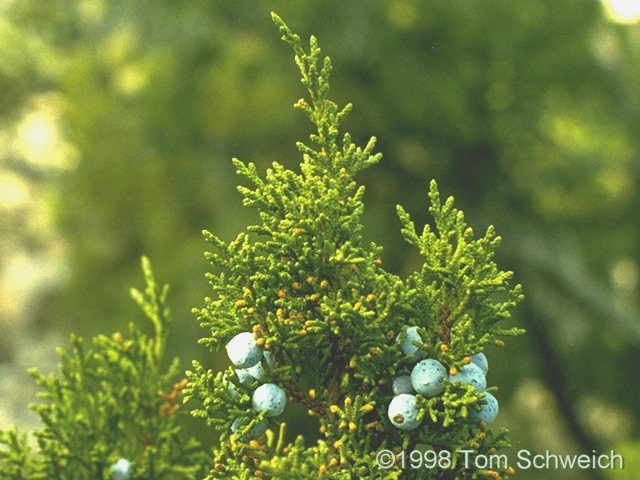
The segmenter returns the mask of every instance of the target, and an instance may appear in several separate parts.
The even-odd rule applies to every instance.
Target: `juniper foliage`
[[[500,241],[492,226],[477,240],[450,197],[442,204],[436,183],[432,181],[429,194],[435,229],[427,225],[419,236],[406,210],[397,207],[403,235],[424,256],[423,268],[404,279],[383,270],[379,245],[364,246],[361,238],[364,188],[354,181],[356,173],[380,161],[373,136],[364,148],[356,146],[347,132],[339,138],[339,126],[351,109],[351,103],[341,108],[328,99],[331,62],[327,56],[320,63],[320,47],[311,36],[309,52],[276,14],[272,18],[292,48],[311,102],[301,99],[294,106],[317,127],[308,144],[297,143],[303,158],[299,174],[274,162],[263,181],[254,164],[233,160],[238,173],[253,186],[238,186],[244,205],[259,210],[261,222],[227,243],[208,231],[203,233],[216,252],[205,254],[216,271],[207,275],[215,295],[193,312],[209,334],[199,341],[212,350],[222,350],[236,334],[252,331],[257,345],[271,355],[260,380],[282,388],[290,400],[304,404],[326,438],[309,447],[301,436],[288,443],[285,416],[269,417],[253,408],[252,396],[259,382],[240,378],[234,367],[217,373],[194,361],[184,380],[175,382],[180,371],[176,359],[166,371],[161,368],[170,320],[166,303],[167,287],[158,287],[147,259],[142,260],[147,289],[131,293],[154,326],[154,338],[149,338],[131,323],[127,340],[119,332],[110,337],[98,336],[88,350],[81,339],[72,335],[72,353],[60,349],[60,374],[47,377],[32,369],[46,402],[32,405],[46,426],[34,433],[39,449],[32,451],[25,435],[13,427],[0,432],[0,474],[7,479],[113,479],[115,464],[131,466],[130,479],[228,478],[241,479],[361,478],[508,479],[514,469],[503,464],[499,471],[464,467],[459,452],[464,449],[489,456],[509,446],[506,429],[495,432],[482,422],[472,424],[468,415],[486,403],[485,394],[466,384],[445,380],[443,393],[429,398],[416,394],[418,429],[400,430],[387,418],[394,378],[410,373],[412,356],[402,350],[409,326],[416,327],[421,341],[413,344],[421,357],[437,360],[453,375],[489,345],[504,346],[503,337],[521,334],[520,328],[502,329],[498,324],[523,297],[520,286],[508,287],[513,273],[500,271],[493,258]],[[211,455],[182,433],[180,399],[201,402],[190,412],[218,430],[221,444]],[[409,468],[410,451],[449,452],[448,462],[431,467]],[[382,469],[374,457],[384,448],[399,454],[395,465]],[[251,434],[267,421],[269,426],[265,433]]]
[[[500,471],[464,469],[457,452],[466,448],[485,455],[509,446],[506,429],[495,433],[484,424],[473,425],[468,422],[469,411],[485,403],[484,396],[469,385],[446,383],[444,394],[431,398],[417,396],[422,426],[412,431],[397,430],[387,418],[387,408],[393,396],[391,385],[396,376],[408,373],[407,357],[400,348],[408,326],[417,326],[424,343],[417,345],[425,358],[435,358],[454,372],[469,362],[469,356],[483,351],[487,345],[504,345],[500,337],[523,333],[518,329],[502,329],[497,325],[522,298],[521,287],[508,288],[512,273],[499,271],[492,257],[501,240],[490,226],[483,238],[476,239],[450,197],[442,205],[435,181],[429,193],[435,230],[427,226],[419,237],[407,212],[398,206],[403,235],[424,257],[423,269],[404,280],[382,269],[379,245],[364,246],[361,238],[364,187],[354,182],[355,173],[380,161],[381,153],[374,154],[375,137],[363,148],[356,146],[347,132],[340,139],[339,126],[351,109],[351,103],[341,108],[328,99],[331,62],[328,56],[321,61],[319,43],[311,36],[309,52],[276,14],[273,19],[293,51],[311,102],[301,98],[294,106],[317,127],[308,144],[297,143],[303,158],[299,174],[274,162],[263,181],[254,164],[233,160],[238,173],[253,186],[238,186],[245,206],[258,209],[262,224],[250,226],[229,244],[206,230],[203,234],[216,250],[206,255],[216,272],[207,275],[216,296],[205,299],[205,308],[193,309],[202,326],[211,332],[199,342],[213,350],[221,350],[238,332],[254,332],[258,344],[273,355],[274,369],[265,368],[265,381],[281,386],[290,399],[304,404],[326,438],[311,447],[300,437],[287,446],[284,436],[286,423],[279,418],[269,419],[271,430],[255,440],[243,441],[243,437],[267,417],[252,408],[251,395],[257,384],[242,383],[233,368],[216,373],[193,361],[184,401],[198,399],[203,405],[192,412],[221,431],[221,446],[214,453],[214,467],[207,478],[334,478],[339,479],[362,478],[507,478],[513,469],[506,466]],[[452,461],[446,468],[402,470],[400,465],[381,470],[374,457],[378,450],[408,451],[418,448],[453,452]],[[231,435],[231,425],[237,417],[246,419],[243,427]],[[498,302],[495,294],[507,291],[507,300]]]
[[[58,375],[45,376],[36,369],[31,369],[30,374],[42,389],[39,396],[46,401],[30,405],[39,416],[45,427],[33,433],[37,441],[37,451],[32,451],[25,434],[12,427],[0,433],[0,443],[6,447],[0,451],[0,476],[9,480],[59,479],[64,480],[112,479],[112,466],[122,457],[131,463],[131,479],[185,479],[202,478],[210,467],[209,458],[197,441],[184,435],[182,422],[187,412],[180,408],[181,391],[186,384],[186,379],[179,380],[180,372],[178,359],[174,359],[167,370],[162,369],[163,353],[170,320],[166,299],[168,286],[161,288],[156,284],[149,261],[144,257],[142,262],[146,285],[144,293],[132,289],[131,293],[154,326],[155,338],[148,338],[132,322],[129,327],[129,339],[118,332],[111,337],[101,335],[93,339],[92,348],[87,348],[82,338],[71,335],[72,352],[57,349],[61,360]]]

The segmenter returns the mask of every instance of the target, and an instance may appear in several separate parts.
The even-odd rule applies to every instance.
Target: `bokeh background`
[[[237,0],[1,0],[0,11],[0,428],[15,422],[27,430],[39,425],[26,406],[36,394],[25,369],[35,365],[47,373],[56,369],[55,346],[66,346],[71,331],[86,337],[125,329],[129,321],[145,322],[128,293],[130,286],[141,288],[140,255],[149,255],[159,280],[172,284],[170,300],[174,318],[170,354],[181,356],[185,370],[193,357],[216,369],[227,364],[195,343],[203,334],[190,310],[210,294],[201,230],[209,229],[228,241],[259,218],[242,207],[231,157],[254,162],[263,173],[273,160],[295,169],[300,159],[294,142],[307,139],[313,128],[291,105],[305,94],[289,47],[281,41],[268,13],[275,10],[305,41],[313,33],[334,63],[332,98],[341,105],[350,101],[356,106],[344,126],[361,145],[375,134],[384,161],[358,177],[366,187],[365,238],[384,246],[383,264],[395,274],[406,275],[420,266],[418,254],[402,241],[394,205],[403,204],[419,226],[428,221],[428,183],[435,177],[445,198],[451,194],[479,235],[492,223],[504,240],[497,257],[500,268],[514,271],[527,296],[508,325],[526,328],[528,333],[489,353],[489,384],[498,385],[501,413],[495,425],[510,428],[513,460],[518,450],[566,454],[616,451],[626,457],[625,471],[533,470],[518,472],[521,479],[632,479],[640,469],[640,315],[638,290],[640,251],[640,6],[638,0],[349,0],[262,1]],[[318,437],[316,425],[294,411],[292,433],[306,432],[311,443]],[[214,432],[193,421],[193,430],[204,442],[215,442]]]

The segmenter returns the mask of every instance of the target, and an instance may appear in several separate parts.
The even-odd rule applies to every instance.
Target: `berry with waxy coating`
[[[265,370],[261,360],[253,366],[247,369],[249,373],[254,379],[259,381],[263,380]],[[275,363],[272,356],[271,352],[265,350],[263,353],[264,360],[268,368],[272,371],[275,367]]]
[[[447,372],[444,366],[436,360],[432,359],[426,359],[419,362],[413,369],[411,375],[411,382],[415,391],[427,397],[433,397],[443,392],[445,387],[444,381],[447,377]]]
[[[418,328],[417,326],[413,326],[406,329],[406,336],[402,343],[401,348],[404,354],[413,356],[407,361],[410,363],[414,363],[418,361],[422,356],[422,350],[412,342],[423,343],[421,336],[417,332]],[[401,334],[399,334],[395,341],[399,340]]]
[[[227,375],[225,373],[223,376],[223,384],[227,385],[228,390],[230,393],[233,399],[237,400],[240,399],[240,394],[237,390],[234,384],[228,381],[227,379]]]
[[[286,394],[283,389],[276,385],[271,383],[265,383],[256,389],[253,394],[252,401],[253,407],[257,412],[266,411],[267,416],[271,417],[280,415],[284,410],[287,399]]]
[[[458,381],[464,384],[472,384],[478,392],[484,392],[486,389],[486,378],[480,367],[472,363],[464,366],[456,375],[450,375],[449,379],[452,383]]]
[[[493,422],[497,416],[499,411],[499,407],[497,399],[489,392],[484,392],[486,404],[481,406],[481,408],[479,411],[472,408],[469,409],[468,419],[471,423],[476,424],[483,421],[489,424]]]
[[[248,369],[235,369],[235,372],[238,377],[239,381],[243,384],[250,385],[254,383],[256,379],[248,372]],[[231,382],[227,380],[227,376],[225,373],[223,376],[223,383],[226,384],[229,391],[233,399],[238,400],[240,399],[241,395],[237,390],[235,385]]]
[[[484,375],[486,375],[488,371],[488,361],[484,353],[481,352],[472,356],[471,357],[471,363],[475,364],[476,365],[482,370]]]
[[[236,368],[248,368],[253,366],[260,361],[262,354],[262,349],[257,344],[253,333],[249,332],[242,332],[233,337],[226,347],[227,353],[230,359]]]
[[[250,370],[251,369],[235,369],[235,372],[238,377],[240,382],[247,385],[250,385],[254,383],[256,379],[252,374]]]
[[[260,381],[264,376],[264,367],[263,367],[261,362],[258,362],[253,366],[247,369],[246,371],[251,375],[253,379]]]
[[[408,375],[403,375],[394,379],[393,383],[392,388],[394,395],[404,394],[403,393],[409,394],[416,393],[411,383],[411,377]]]
[[[264,358],[268,367],[272,370],[275,368],[275,361],[274,361],[272,353],[266,350],[263,353]]]
[[[131,477],[131,465],[129,461],[124,458],[120,458],[115,464],[111,465],[112,476],[112,480],[129,480]]]
[[[260,436],[266,432],[268,425],[267,419],[264,419],[261,421],[240,438],[241,441],[246,442],[254,439]],[[231,429],[234,434],[237,433],[240,428],[248,424],[251,420],[247,417],[240,417],[235,419],[231,426]]]
[[[406,431],[415,429],[420,425],[421,421],[417,420],[417,417],[419,410],[415,396],[410,394],[400,394],[392,399],[388,408],[388,415],[389,419],[394,426],[402,430]]]

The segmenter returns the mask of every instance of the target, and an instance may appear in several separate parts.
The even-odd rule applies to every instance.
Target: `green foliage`
[[[0,242],[3,298],[21,309],[2,308],[0,323],[28,325],[23,333],[7,331],[0,339],[0,361],[26,354],[22,334],[41,336],[50,328],[76,331],[86,338],[125,327],[136,306],[120,293],[138,277],[137,260],[142,252],[164,260],[158,267],[172,286],[172,310],[182,312],[205,295],[206,284],[200,281],[200,239],[191,233],[207,224],[220,238],[230,239],[248,223],[235,196],[229,152],[255,162],[260,173],[273,158],[286,162],[307,125],[287,105],[296,81],[265,20],[267,7],[286,14],[299,32],[313,32],[329,46],[340,81],[331,96],[358,105],[348,119],[350,132],[359,145],[367,132],[375,132],[385,153],[385,162],[357,178],[367,186],[364,239],[384,239],[384,268],[405,278],[423,265],[401,237],[391,204],[401,203],[420,227],[428,220],[428,180],[436,176],[441,192],[451,193],[478,233],[490,222],[509,240],[497,252],[498,263],[516,271],[527,288],[528,303],[515,313],[534,335],[492,355],[497,364],[489,377],[501,387],[498,398],[511,414],[511,438],[530,449],[544,450],[553,439],[567,449],[588,452],[640,433],[636,404],[640,383],[629,382],[626,367],[638,344],[637,232],[638,176],[640,51],[636,25],[619,25],[602,15],[602,2],[554,1],[425,2],[420,0],[348,2],[332,0],[252,2],[191,0],[187,2],[24,0],[2,3],[3,58],[0,100],[3,117],[2,194],[28,183],[26,203],[0,210]],[[73,169],[64,172],[26,159],[18,141],[24,118],[53,112],[60,121],[60,133],[75,151]],[[27,274],[19,261],[25,252],[63,254],[65,282],[48,281],[48,260],[34,254],[38,269],[33,301],[16,300],[9,273]],[[530,408],[531,379],[538,379],[559,401],[559,420],[544,420],[541,410]],[[166,352],[190,359],[197,328],[178,315],[179,327]],[[594,398],[611,414],[621,407],[615,421],[601,415],[595,430],[585,423],[584,405]],[[222,368],[220,356],[206,359],[215,372]],[[48,148],[41,150],[51,162],[61,157]],[[564,472],[547,471],[544,478],[564,478]],[[310,423],[288,418],[297,431]],[[569,425],[571,439],[558,434]],[[192,353],[204,362],[204,349]],[[52,219],[45,229],[39,219]]]
[[[11,426],[8,430],[0,430],[0,445],[8,446],[8,450],[0,450],[0,461],[1,471],[4,477],[13,480],[17,480],[30,478],[30,475],[40,470],[39,462],[33,458],[26,433],[18,431],[15,426]]]
[[[221,431],[221,446],[214,453],[214,467],[207,478],[379,478],[400,478],[400,468],[380,469],[374,457],[377,449],[411,450],[421,446],[454,453],[452,468],[406,471],[404,478],[461,478],[490,478],[495,472],[465,472],[456,455],[460,449],[471,448],[482,453],[508,447],[505,429],[497,433],[466,421],[469,410],[485,402],[471,386],[447,383],[444,394],[428,399],[417,395],[423,426],[413,431],[400,431],[386,418],[394,376],[407,373],[406,359],[399,346],[409,325],[417,325],[426,342],[419,346],[425,356],[438,359],[453,372],[487,344],[504,345],[498,336],[518,335],[522,329],[503,330],[496,326],[522,298],[520,286],[507,290],[511,272],[499,272],[492,256],[500,241],[490,226],[485,236],[477,241],[450,197],[442,206],[435,181],[430,188],[431,210],[437,229],[426,228],[419,238],[405,210],[397,207],[406,240],[418,247],[425,260],[422,270],[403,280],[381,268],[380,246],[363,247],[360,234],[364,189],[353,180],[357,172],[380,161],[381,154],[373,154],[375,137],[363,149],[354,145],[348,133],[338,142],[339,126],[352,105],[341,108],[327,98],[331,63],[327,57],[319,67],[320,49],[312,36],[308,55],[298,39],[275,13],[272,18],[291,47],[312,102],[301,99],[294,106],[314,123],[318,132],[311,135],[311,145],[297,143],[303,158],[300,175],[275,162],[262,181],[254,164],[233,159],[238,174],[248,179],[255,188],[239,187],[245,206],[258,208],[262,224],[251,226],[229,244],[206,230],[203,235],[218,251],[206,255],[217,272],[207,274],[216,296],[205,300],[205,308],[193,310],[201,324],[212,333],[199,342],[214,350],[221,350],[237,333],[253,331],[259,345],[271,353],[276,364],[265,379],[282,387],[290,398],[305,405],[327,439],[307,448],[302,438],[283,448],[285,424],[280,422],[278,441],[270,431],[264,439],[242,442],[242,436],[266,417],[252,408],[251,397],[253,386],[240,383],[233,369],[215,374],[194,360],[184,400],[200,400],[203,406],[192,412]],[[249,423],[233,435],[228,433],[235,418],[249,418]],[[501,302],[495,295],[507,291],[507,299]],[[238,395],[231,394],[230,382]]]
[[[284,40],[291,45],[311,102],[301,99],[295,105],[317,128],[309,144],[296,144],[303,157],[299,174],[275,162],[262,181],[254,164],[233,160],[237,173],[252,182],[253,188],[239,186],[244,205],[258,209],[262,224],[249,227],[229,244],[208,231],[203,234],[218,252],[206,254],[216,271],[207,275],[216,297],[205,299],[205,308],[193,310],[201,324],[212,332],[199,343],[218,351],[240,332],[253,332],[258,346],[271,354],[274,363],[262,380],[280,386],[291,399],[304,404],[326,438],[309,448],[301,436],[287,445],[286,424],[254,410],[251,395],[257,383],[242,382],[236,369],[215,373],[194,360],[186,378],[174,384],[180,370],[176,358],[165,371],[162,367],[170,319],[166,301],[168,287],[159,288],[147,259],[141,260],[147,289],[142,293],[132,288],[131,294],[153,325],[154,335],[151,339],[130,323],[128,340],[119,333],[95,338],[89,350],[78,336],[71,336],[72,352],[60,349],[60,375],[46,377],[36,370],[29,372],[43,389],[39,396],[48,402],[33,405],[45,426],[34,433],[39,449],[32,453],[25,436],[14,428],[0,432],[0,469],[10,479],[111,479],[114,465],[120,458],[131,462],[131,479],[165,479],[218,478],[387,478],[509,478],[511,468],[505,466],[501,472],[465,469],[458,454],[463,449],[487,455],[510,446],[505,428],[497,432],[468,420],[469,412],[484,405],[484,394],[467,385],[445,381],[443,394],[428,398],[416,394],[421,427],[409,431],[397,429],[387,417],[394,378],[409,372],[408,357],[401,348],[409,326],[416,326],[423,342],[415,344],[423,357],[439,360],[453,375],[489,344],[503,346],[502,337],[524,333],[519,328],[503,329],[496,326],[522,298],[521,287],[508,288],[512,273],[500,271],[492,258],[500,240],[492,227],[477,241],[450,197],[443,205],[434,181],[429,194],[435,229],[427,225],[419,237],[407,211],[397,206],[405,240],[418,248],[425,261],[421,270],[403,279],[382,269],[380,246],[364,247],[361,235],[364,189],[353,180],[357,172],[378,162],[382,154],[374,154],[375,137],[363,148],[356,146],[348,133],[339,140],[339,126],[351,109],[351,103],[341,109],[328,98],[331,63],[327,56],[321,63],[317,40],[312,36],[308,55],[296,35],[273,13]],[[383,448],[397,453],[428,449],[452,452],[447,466],[402,471],[399,465],[381,470],[374,455]],[[203,404],[190,412],[220,432],[220,446],[210,459],[195,440],[183,437],[179,399],[184,394],[183,401],[198,400]],[[267,420],[272,428],[254,439],[247,438],[254,428]]]
[[[207,458],[197,441],[184,437],[181,422],[185,414],[180,410],[179,399],[186,380],[174,383],[180,371],[176,358],[166,370],[162,369],[164,343],[169,322],[169,312],[165,303],[167,286],[160,290],[154,279],[148,259],[142,261],[146,285],[144,294],[133,289],[132,295],[153,323],[156,338],[150,339],[131,322],[129,329],[130,339],[117,332],[111,338],[101,335],[93,339],[92,348],[86,349],[82,338],[71,336],[72,352],[59,349],[60,374],[46,377],[35,368],[29,372],[43,389],[39,396],[48,402],[31,405],[44,423],[44,428],[34,432],[39,447],[35,455],[30,451],[25,434],[20,434],[13,428],[0,433],[0,442],[9,448],[0,456],[0,470],[6,479],[110,479],[111,467],[120,457],[131,461],[133,479],[192,479],[206,471]]]
[[[626,441],[615,446],[614,452],[622,457],[624,461],[623,468],[618,468],[621,466],[616,462],[615,467],[605,471],[606,478],[612,480],[633,480],[637,474],[636,473],[640,467],[640,442],[636,441]]]
[[[419,319],[432,319],[427,326],[428,334],[436,343],[436,348],[442,352],[439,359],[444,363],[459,368],[463,366],[463,358],[482,351],[485,344],[490,342],[495,343],[498,335],[517,335],[524,332],[519,329],[502,330],[495,326],[500,321],[510,317],[510,310],[523,298],[520,285],[509,291],[508,301],[494,303],[493,294],[508,290],[508,282],[513,273],[499,271],[493,259],[494,253],[501,241],[501,237],[496,236],[493,226],[489,226],[484,237],[473,241],[473,230],[465,224],[463,213],[453,207],[453,197],[449,197],[445,203],[441,205],[436,183],[432,180],[429,196],[431,200],[430,212],[434,218],[437,232],[432,231],[429,225],[425,225],[422,235],[418,236],[408,214],[401,206],[396,207],[403,226],[402,233],[409,243],[418,247],[425,260],[422,270],[411,275],[407,281],[409,288],[406,297],[409,308],[407,316]]]

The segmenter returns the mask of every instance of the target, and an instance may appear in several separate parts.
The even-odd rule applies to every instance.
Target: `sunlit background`
[[[230,157],[255,162],[263,172],[274,159],[294,169],[299,159],[294,142],[307,138],[312,129],[290,106],[304,94],[291,53],[268,18],[273,9],[304,39],[313,33],[334,62],[333,98],[341,104],[351,100],[356,108],[344,125],[360,144],[376,134],[385,159],[358,179],[366,186],[366,237],[385,247],[384,266],[402,276],[418,268],[419,256],[402,242],[394,206],[401,203],[420,224],[428,221],[426,190],[435,177],[444,196],[454,195],[468,222],[480,233],[493,223],[504,239],[498,258],[500,267],[513,270],[527,297],[510,324],[528,329],[528,335],[508,342],[506,349],[489,352],[489,383],[499,386],[500,415],[496,423],[510,429],[514,448],[562,454],[613,450],[626,456],[626,471],[521,471],[517,479],[632,479],[640,469],[640,387],[634,367],[640,362],[639,264],[640,258],[640,0],[435,1],[405,0],[341,2],[337,0],[278,1],[2,0],[0,6],[0,429],[14,423],[26,429],[38,428],[37,417],[26,408],[37,392],[25,370],[34,365],[46,372],[56,371],[56,346],[66,346],[71,331],[86,337],[125,329],[129,321],[145,322],[128,296],[129,286],[141,287],[140,255],[149,255],[159,279],[172,285],[170,300],[175,323],[171,354],[180,355],[186,368],[194,356],[213,369],[227,364],[194,343],[203,335],[190,312],[209,293],[201,231],[208,228],[227,240],[258,219],[256,213],[243,210]],[[294,411],[293,430],[317,439],[316,426]],[[214,432],[194,421],[203,442],[215,442]]]
[[[605,7],[607,15],[613,21],[626,24],[631,24],[640,21],[640,2],[636,0],[604,0],[603,3]]]

